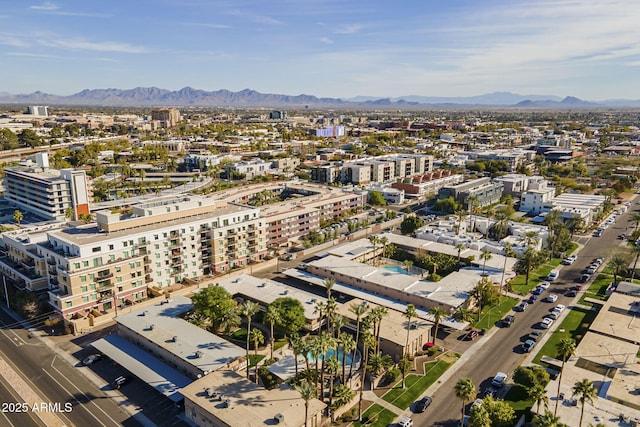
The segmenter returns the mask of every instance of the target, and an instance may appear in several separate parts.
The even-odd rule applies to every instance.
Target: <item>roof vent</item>
[[[203,355],[204,354],[200,351],[196,351],[194,355],[196,359],[197,358],[201,358]]]
[[[280,413],[277,413],[274,417],[276,424],[283,423],[284,421],[284,415]]]
[[[226,408],[230,408],[231,406],[231,400],[229,399],[225,399],[224,398],[223,403]]]
[[[146,316],[150,313],[146,310],[144,311],[143,311],[142,315],[145,316]]]
[[[153,330],[155,329],[155,325],[153,324],[152,324],[148,326],[148,330]]]
[[[175,343],[175,341],[176,343],[178,338],[177,336],[173,336],[170,341]]]

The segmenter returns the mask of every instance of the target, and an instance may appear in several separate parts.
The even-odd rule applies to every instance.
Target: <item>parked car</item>
[[[583,286],[584,285],[579,284],[574,286],[568,289],[578,291],[582,290]]]
[[[522,301],[516,308],[517,311],[525,312],[529,305],[526,301]]]
[[[554,321],[553,319],[546,317],[540,323],[541,328],[544,329],[549,329],[553,323]]]
[[[540,295],[544,292],[544,288],[540,287],[536,287],[532,292],[533,295]]]
[[[551,284],[550,283],[549,281],[543,281],[537,286],[546,290],[547,289],[549,288]]]
[[[416,402],[415,408],[416,412],[423,412],[428,408],[432,401],[431,397],[427,396],[426,396]]]
[[[478,337],[479,335],[479,331],[475,329],[470,329],[464,337],[465,340],[472,340]]]
[[[545,315],[545,318],[549,318],[555,320],[557,320],[559,317],[560,313],[558,312],[553,311]]]
[[[398,425],[401,427],[413,427],[413,420],[410,418],[406,416],[399,420]]]
[[[558,297],[556,294],[549,294],[545,299],[545,301],[553,303],[557,301]]]
[[[512,325],[515,320],[515,316],[513,315],[507,315],[502,321],[502,325],[506,327],[510,327]]]
[[[527,338],[527,340],[532,340],[537,342],[540,337],[541,337],[544,331],[540,330],[532,330],[534,331],[530,332]]]
[[[588,268],[584,270],[584,273],[590,275],[591,275],[597,272],[597,267],[595,266],[589,266]]]
[[[559,304],[555,306],[552,311],[560,313],[564,311],[566,307],[562,304]]]
[[[537,299],[537,296],[535,295],[531,295],[528,301],[528,304],[534,304]]]
[[[522,345],[524,352],[529,352],[535,347],[536,343],[534,340],[526,340]]]
[[[570,297],[575,297],[577,295],[577,291],[575,290],[568,290],[565,294],[565,296]]]
[[[118,377],[112,381],[111,386],[112,384],[113,389],[118,389],[122,386],[126,384],[130,381],[131,377],[127,376],[120,376]]]
[[[548,282],[549,281],[553,281],[557,279],[559,275],[559,271],[557,270],[552,270],[547,277]]]
[[[504,384],[507,378],[507,374],[506,374],[502,372],[498,372],[494,377],[492,380],[491,385],[497,388],[501,388]]]
[[[82,362],[83,365],[87,366],[91,365],[96,362],[100,361],[102,359],[102,355],[100,354],[91,354],[83,359]]]
[[[590,279],[591,275],[586,273],[584,274],[582,274],[579,279],[579,282],[585,283],[586,282]]]

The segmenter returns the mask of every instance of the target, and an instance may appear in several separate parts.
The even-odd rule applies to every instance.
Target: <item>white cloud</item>
[[[336,34],[354,34],[361,31],[364,27],[363,25],[359,24],[351,24],[347,25],[344,25],[338,28],[333,32]]]
[[[45,54],[41,54],[26,52],[7,52],[6,54],[7,56],[22,57],[32,58],[39,59],[56,59],[61,57],[53,55]]]
[[[59,9],[59,6],[56,5],[50,2],[45,2],[39,5],[34,5],[30,6],[30,9],[40,11],[53,11]]]
[[[322,43],[327,44],[333,44],[334,42],[333,40],[327,37],[321,37],[320,40]]]
[[[100,42],[92,42],[78,39],[70,40],[51,38],[43,38],[36,40],[40,45],[48,47],[87,51],[111,52],[130,53],[143,53],[147,52],[147,49],[141,46],[129,45],[131,44],[108,41]]]

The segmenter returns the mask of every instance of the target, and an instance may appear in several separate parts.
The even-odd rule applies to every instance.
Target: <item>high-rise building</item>
[[[75,220],[82,214],[88,215],[90,204],[90,190],[85,171],[72,169],[57,169],[49,168],[47,153],[38,153],[36,157],[36,165],[4,168],[4,174],[5,197],[22,209],[33,213],[43,218],[64,221],[69,208],[73,209]]]
[[[28,106],[27,109],[27,114],[40,116],[47,117],[48,115],[48,106]]]
[[[172,108],[161,108],[152,110],[152,120],[156,120],[161,122],[162,126],[167,128],[171,128],[176,126],[180,120],[180,113],[178,109]]]

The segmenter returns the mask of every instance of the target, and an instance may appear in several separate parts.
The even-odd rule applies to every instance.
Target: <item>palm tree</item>
[[[275,340],[274,326],[282,321],[282,317],[279,310],[277,310],[275,306],[269,305],[266,310],[264,318],[266,322],[268,322],[270,326],[270,359],[273,360],[273,356]]]
[[[398,368],[400,369],[402,376],[402,389],[405,389],[405,382],[406,374],[413,368],[414,364],[414,362],[410,360],[406,357],[403,357],[398,363]]]
[[[358,420],[362,422],[362,403],[366,376],[368,363],[369,349],[374,345],[373,338],[368,329],[362,331],[363,352],[364,356],[364,362],[362,365],[362,375],[360,383],[360,388],[358,408]]]
[[[292,352],[294,357],[295,366],[295,370],[296,376],[298,373],[298,361],[297,357],[303,353],[305,349],[306,345],[305,340],[297,334],[292,334],[287,336],[288,344]],[[308,364],[308,359],[305,354],[305,358]]]
[[[554,415],[557,415],[558,404],[560,396],[561,381],[565,363],[574,353],[576,349],[576,344],[574,340],[570,338],[564,338],[556,345],[557,355],[562,361],[562,365],[558,379],[558,385]]]
[[[587,379],[583,379],[582,381],[576,382],[572,388],[572,396],[577,396],[581,404],[581,413],[579,426],[581,427],[582,425],[585,403],[593,404],[593,400],[597,395],[597,391],[592,382]]]
[[[407,272],[410,272],[410,270],[413,264],[413,261],[409,260],[405,260],[404,259],[403,264]]]
[[[524,264],[525,268],[525,285],[528,286],[530,273],[532,266],[536,261],[538,254],[534,247],[529,246],[522,254],[520,258]]]
[[[342,351],[342,372],[341,383],[345,385],[346,377],[346,364],[347,354],[352,352],[356,347],[356,343],[353,337],[348,333],[340,333],[338,340],[338,344]],[[352,363],[353,365],[353,358]]]
[[[333,400],[333,391],[334,379],[339,372],[340,368],[340,363],[333,354],[326,362],[326,367],[325,365],[326,370],[329,375],[329,409],[333,406],[332,398]]]
[[[390,355],[386,354],[384,355],[380,352],[376,353],[371,353],[369,357],[367,369],[368,369],[371,375],[379,376],[383,374],[387,369],[393,365],[393,361]]]
[[[533,422],[535,427],[559,427],[564,425],[560,423],[560,418],[555,415],[549,411],[545,411],[543,415],[538,414],[534,418]]]
[[[467,248],[466,247],[463,243],[458,243],[455,246],[456,251],[457,249],[457,260],[458,264],[460,263],[461,255],[461,251]]]
[[[259,305],[252,301],[246,301],[239,306],[239,312],[241,316],[244,316],[247,323],[246,351],[247,366],[249,362],[249,350],[250,340],[251,326],[252,316],[256,314],[259,309]],[[247,378],[249,378],[249,369],[247,368]]]
[[[331,292],[336,282],[335,279],[331,278],[325,278],[323,281],[323,285],[326,289],[327,293],[327,300],[331,299]]]
[[[411,319],[417,316],[417,312],[414,305],[412,304],[408,304],[406,309],[404,313],[404,316],[407,320],[407,331],[405,349],[405,354],[409,354],[409,340],[411,328]]]
[[[382,306],[376,306],[372,311],[372,313],[375,313],[376,324],[375,331],[374,331],[376,343],[374,351],[376,354],[379,350],[380,344],[380,339],[382,319],[387,316],[389,312],[387,308]]]
[[[315,365],[315,387],[318,391],[319,375],[320,369],[319,362],[321,358],[324,359],[324,354],[323,350],[320,336],[314,336],[307,340],[307,347],[309,355],[314,359]],[[311,373],[309,370],[307,373],[308,379],[310,379]]]
[[[69,220],[74,218],[75,214],[75,212],[74,208],[70,207],[69,207],[65,209],[65,218],[69,219]]]
[[[264,342],[264,335],[260,329],[252,329],[250,334],[250,340],[254,343],[255,365],[255,383],[258,384],[258,363],[257,358],[258,346]]]
[[[479,259],[484,261],[483,264],[483,268],[482,275],[485,275],[486,266],[486,262],[492,258],[492,254],[489,250],[485,249],[484,248],[481,252]]]
[[[355,339],[356,347],[354,347],[352,354],[352,361],[355,360],[355,350],[359,342],[360,327],[361,317],[366,313],[369,308],[366,304],[358,304],[354,303],[350,305],[349,309],[352,313],[356,315],[356,337]],[[351,377],[353,369],[353,362],[350,367],[349,373],[349,377]]]
[[[308,427],[308,417],[309,401],[315,398],[316,394],[316,390],[313,384],[310,383],[306,380],[305,380],[295,387],[297,389],[305,403],[305,421],[304,426]]]
[[[385,236],[383,236],[378,239],[378,243],[379,243],[383,246],[382,251],[379,256],[378,259],[378,265],[380,265],[381,257],[384,256],[385,256],[386,252],[387,245],[389,241],[387,237]]]
[[[436,337],[437,339],[438,328],[442,319],[447,315],[447,311],[443,308],[439,306],[436,306],[429,311],[432,316],[434,317],[434,322],[435,324],[434,329],[433,342],[435,345]]]
[[[456,235],[460,235],[461,225],[465,215],[466,215],[466,211],[462,210],[464,209],[459,209],[454,212],[454,213],[457,217],[457,222],[458,222],[456,231]]]
[[[529,247],[535,245],[539,242],[539,236],[537,232],[535,231],[526,231],[523,237],[523,240],[526,246]]]
[[[328,320],[326,319],[327,315],[327,303],[322,301],[318,301],[315,305],[314,312],[318,314],[318,318],[320,322],[320,332],[322,329],[322,322],[324,318],[328,325]],[[328,330],[328,326],[327,324],[327,328]]]
[[[387,258],[391,258],[397,251],[397,247],[396,245],[392,243],[388,243],[383,250],[383,256]]]
[[[540,414],[540,405],[544,403],[545,410],[547,410],[549,401],[546,390],[544,386],[540,384],[536,384],[527,389],[528,396],[530,400],[537,404],[537,413]]]
[[[476,398],[477,392],[475,386],[470,378],[461,378],[456,384],[454,388],[455,393],[456,397],[462,400],[461,421],[461,426],[464,422],[465,410],[466,403]]]
[[[318,341],[318,345],[321,351],[322,362],[321,366],[320,377],[320,399],[322,400],[324,392],[324,386],[325,368],[327,360],[327,354],[330,349],[336,349],[336,341],[331,334],[325,332],[321,334]]]
[[[218,323],[219,330],[223,331],[227,334],[234,328],[240,326],[242,322],[242,320],[238,312],[236,307],[231,307],[222,315]]]
[[[341,332],[341,330],[346,324],[348,320],[346,317],[336,312],[332,313],[331,314],[331,323],[333,330],[334,337],[337,338]]]
[[[371,236],[369,238],[370,243],[373,245],[373,261],[375,265],[375,259],[377,256],[376,252],[377,250],[377,246],[379,242],[379,237],[375,235]]]
[[[640,246],[634,245],[632,251],[635,255],[635,257],[633,267],[631,274],[631,281],[633,282],[638,261],[638,260],[640,256]]]
[[[19,210],[15,210],[13,214],[13,220],[17,225],[19,229],[21,225],[21,221],[22,221],[24,217],[21,211]]]
[[[634,234],[637,232],[638,228],[640,225],[640,213],[636,213],[634,214],[633,214],[630,220],[634,225]]]
[[[463,306],[458,306],[460,307],[457,307],[453,314],[454,319],[461,322],[469,322],[473,320],[473,312],[467,308]]]
[[[508,258],[514,256],[515,254],[512,249],[512,245],[508,242],[505,242],[503,249],[504,255],[503,253],[504,258],[503,269],[501,277],[501,293],[503,289],[506,296],[507,291],[507,287],[504,282],[504,279],[506,271],[506,266]]]
[[[348,386],[344,384],[340,384],[335,388],[332,412],[333,414],[333,410],[337,409],[351,402],[355,395],[355,391]]]
[[[335,298],[331,297],[326,301],[325,306],[325,316],[327,324],[327,330],[331,333],[333,332],[332,327],[331,321],[335,314],[338,308],[337,302],[336,302]]]
[[[618,276],[623,276],[628,264],[626,260],[619,256],[615,256],[610,260],[609,265],[612,270],[614,277],[614,283],[618,283]]]

